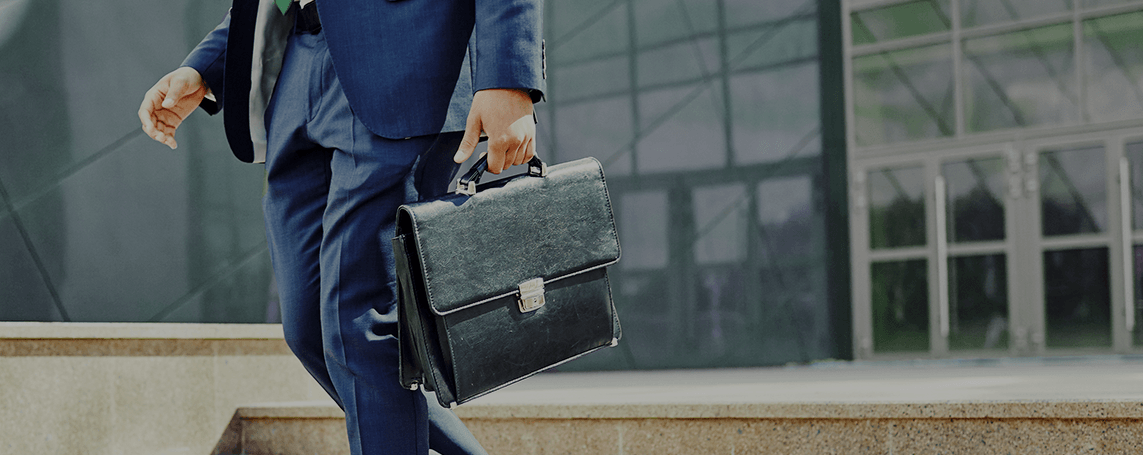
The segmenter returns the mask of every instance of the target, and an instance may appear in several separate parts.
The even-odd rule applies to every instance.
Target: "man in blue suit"
[[[454,414],[420,392],[402,389],[398,383],[394,264],[390,242],[397,206],[444,193],[459,164],[471,155],[482,132],[488,135],[489,170],[494,173],[528,161],[535,153],[535,129],[532,104],[542,98],[544,79],[539,0],[303,0],[236,0],[228,16],[188,56],[181,67],[161,78],[146,94],[138,113],[144,130],[152,138],[175,149],[175,131],[183,119],[198,106],[213,114],[222,110],[231,151],[244,162],[266,161],[268,188],[263,201],[269,247],[279,290],[286,341],[305,367],[345,411],[352,454],[427,454],[430,447],[441,454],[481,454],[485,452]]]

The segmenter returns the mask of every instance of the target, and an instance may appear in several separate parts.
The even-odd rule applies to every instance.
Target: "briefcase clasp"
[[[544,289],[544,280],[541,278],[535,278],[523,282],[519,284],[519,307],[521,312],[525,313],[537,310],[545,304]]]

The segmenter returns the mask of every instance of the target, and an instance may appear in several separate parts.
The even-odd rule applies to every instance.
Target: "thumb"
[[[162,103],[163,108],[169,109],[174,107],[178,100],[185,96],[189,90],[189,84],[184,78],[178,77],[174,77],[171,81],[164,100]]]
[[[453,158],[454,162],[460,164],[467,160],[471,155],[477,146],[482,128],[482,124],[478,116],[469,116],[461,143],[456,153]]]

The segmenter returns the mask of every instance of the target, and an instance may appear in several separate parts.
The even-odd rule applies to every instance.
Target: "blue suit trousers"
[[[458,167],[451,161],[463,134],[447,133],[395,141],[376,136],[362,125],[350,108],[334,70],[323,34],[291,34],[280,77],[265,117],[268,134],[267,174],[268,186],[263,202],[268,240],[279,293],[286,341],[303,365],[345,411],[351,451],[355,455],[379,454],[426,455],[430,447],[443,455],[486,453],[454,414],[421,391],[409,391],[399,386],[395,275],[391,243],[397,206],[445,193]]]

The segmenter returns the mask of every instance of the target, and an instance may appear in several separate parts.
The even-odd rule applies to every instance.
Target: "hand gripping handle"
[[[477,191],[477,183],[487,169],[488,165],[486,155],[480,157],[476,163],[457,181],[456,193],[462,194],[470,196],[475,195]],[[528,175],[536,177],[545,177],[547,174],[547,166],[538,156],[534,156],[527,164],[528,168]]]

